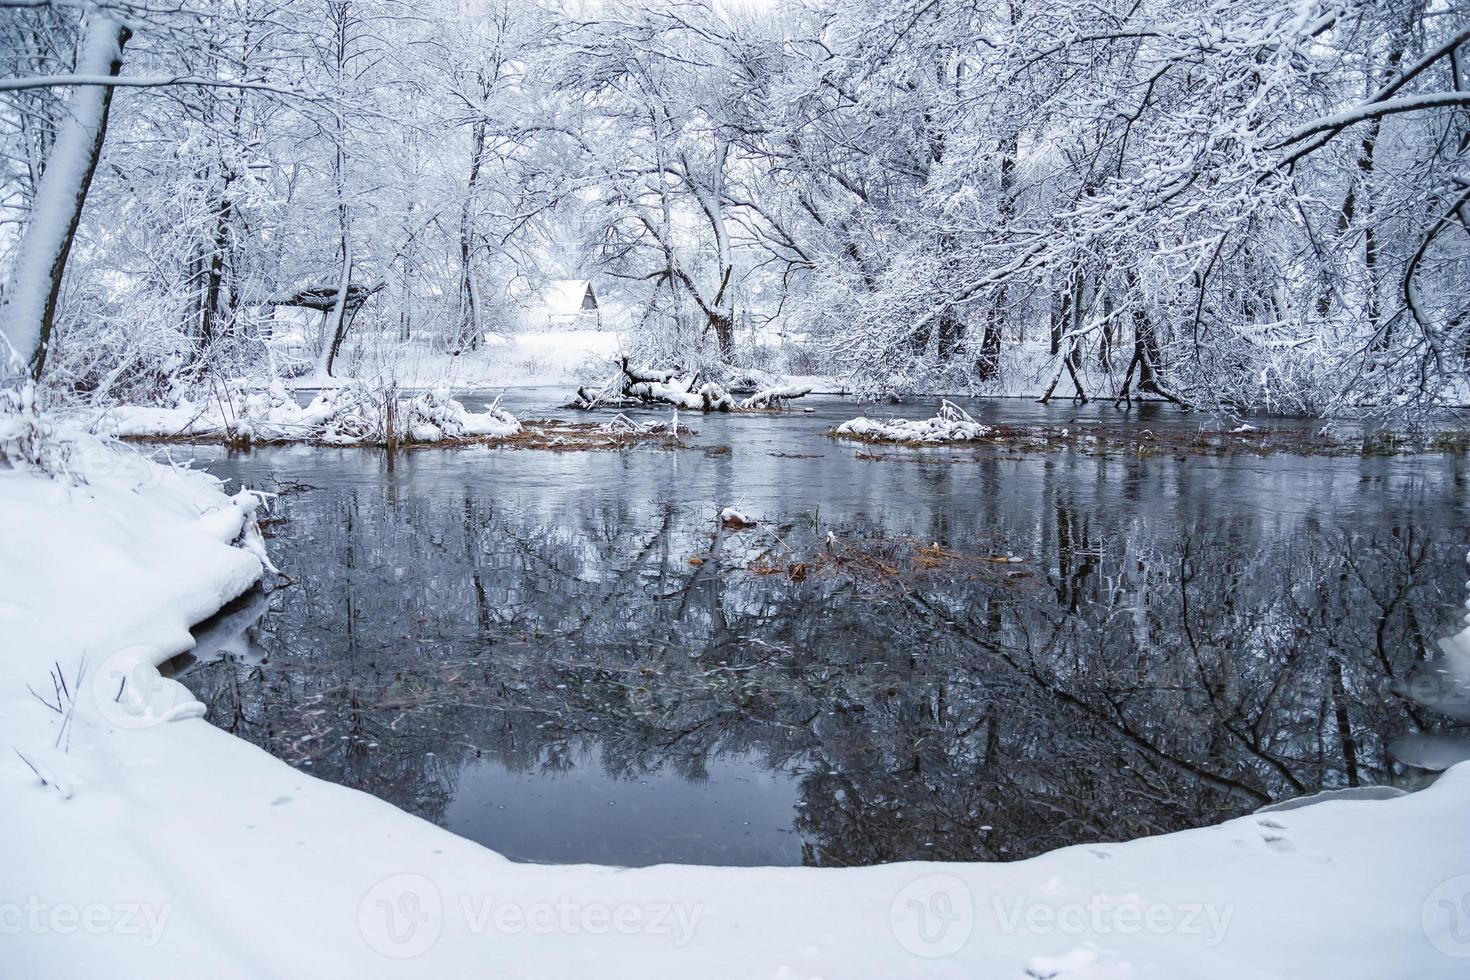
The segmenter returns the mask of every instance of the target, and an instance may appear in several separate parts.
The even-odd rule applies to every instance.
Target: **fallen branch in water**
[[[783,402],[810,394],[810,386],[785,385],[769,388],[739,402],[720,384],[712,380],[701,383],[699,370],[684,375],[678,369],[657,369],[632,365],[626,356],[619,360],[619,372],[595,392],[580,386],[568,407],[585,410],[603,407],[622,408],[664,404],[689,411],[710,412],[732,412],[767,410],[780,407]]]
[[[812,390],[811,386],[785,385],[763,390],[743,400],[739,407],[743,410],[753,410],[779,407],[781,403],[810,394]]]

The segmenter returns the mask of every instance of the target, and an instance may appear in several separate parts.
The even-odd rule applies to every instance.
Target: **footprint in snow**
[[[1262,839],[1271,848],[1279,852],[1291,852],[1296,850],[1295,845],[1282,834],[1273,831],[1286,831],[1286,826],[1270,819],[1262,819],[1256,823],[1263,830]]]

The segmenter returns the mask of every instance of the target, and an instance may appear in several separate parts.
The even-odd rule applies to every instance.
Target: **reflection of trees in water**
[[[962,561],[895,577],[817,571],[801,581],[743,570],[751,560],[791,561],[823,554],[826,526],[716,535],[704,512],[659,511],[617,500],[587,501],[551,525],[521,520],[487,500],[378,497],[350,490],[289,498],[282,558],[300,584],[276,594],[254,637],[272,656],[263,667],[228,660],[197,665],[185,679],[210,706],[214,722],[323,777],[366,790],[431,819],[442,819],[461,767],[482,754],[520,771],[565,769],[592,755],[612,774],[634,776],[662,766],[699,780],[712,753],[739,751],[801,774],[798,824],[809,863],[848,864],[915,858],[1016,858],[1066,844],[1168,831],[1238,815],[1268,801],[1326,787],[1395,781],[1386,741],[1435,722],[1388,692],[1420,659],[1453,600],[1438,585],[1458,582],[1462,546],[1395,525],[1351,535],[1302,522],[1288,533],[1242,521],[1201,521],[1184,529],[1070,508],[1060,492],[1023,527],[968,524],[951,513],[935,521],[934,534],[1035,557],[1021,566]],[[838,550],[877,546],[902,564],[904,548],[870,526],[839,531]]]

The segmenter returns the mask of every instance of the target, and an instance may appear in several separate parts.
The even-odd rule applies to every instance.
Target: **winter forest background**
[[[625,318],[623,343],[646,362],[838,377],[860,395],[998,390],[1162,397],[1204,407],[1336,415],[1365,409],[1411,423],[1435,405],[1465,401],[1470,328],[1470,12],[1457,0],[1110,0],[1065,4],[1010,0],[854,0],[743,5],[714,0],[562,3],[497,0],[151,0],[145,3],[0,0],[0,326],[14,353],[10,373],[39,375],[48,398],[96,403],[164,401],[212,379],[337,372],[344,344],[373,338],[380,350],[467,352],[524,326],[527,302],[552,279],[589,279]],[[270,342],[295,323],[302,346]]]

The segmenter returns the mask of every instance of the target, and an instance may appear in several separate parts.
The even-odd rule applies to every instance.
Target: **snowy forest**
[[[54,398],[100,404],[165,400],[210,379],[344,373],[336,360],[355,337],[460,353],[516,327],[518,306],[549,278],[595,279],[627,312],[624,346],[647,362],[838,377],[853,393],[988,392],[1163,398],[1194,406],[1331,416],[1365,410],[1411,420],[1430,407],[1465,401],[1470,345],[1469,15],[1444,0],[1288,3],[1278,0],[1032,4],[1019,0],[860,0],[842,3],[594,2],[562,4],[489,0],[232,0],[154,3],[3,0],[0,12],[0,258],[5,286],[0,314],[13,372],[30,372]],[[273,354],[283,308],[309,317],[304,343]]]

